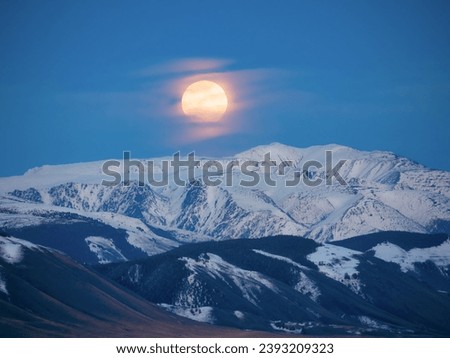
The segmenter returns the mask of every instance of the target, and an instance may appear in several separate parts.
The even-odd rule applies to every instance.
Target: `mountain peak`
[[[263,160],[265,154],[269,153],[274,160],[291,160],[295,161],[303,158],[307,160],[320,160],[324,159],[326,151],[331,151],[340,157],[347,157],[349,160],[366,153],[343,145],[335,144],[318,145],[302,148],[286,145],[278,142],[274,142],[266,145],[260,145],[239,153],[234,156],[238,158],[249,159],[260,161]]]
[[[213,239],[222,238],[257,237],[282,234],[299,235],[321,241],[337,240],[352,236],[386,230],[424,232],[450,232],[450,173],[431,170],[390,152],[376,151],[361,151],[337,144],[332,144],[298,148],[278,143],[256,146],[235,156],[238,162],[249,161],[263,162],[267,153],[278,168],[271,172],[272,185],[264,181],[263,166],[255,165],[260,181],[250,187],[239,184],[248,182],[248,176],[242,166],[233,168],[232,185],[224,185],[208,190],[197,190],[191,186],[177,185],[171,178],[165,186],[102,186],[102,162],[95,162],[56,166],[46,166],[20,177],[0,178],[0,227],[9,228],[42,221],[48,211],[61,216],[61,210],[69,210],[71,214],[97,218],[107,212],[142,220],[142,225],[126,224],[132,229],[132,237],[150,235],[135,228],[148,225],[173,232],[177,240],[191,240],[193,236]],[[323,180],[329,168],[337,168],[344,183],[333,180],[329,183]],[[318,187],[308,185],[301,174],[314,165],[317,170],[309,172],[319,183]],[[164,247],[172,245],[172,234],[161,237],[153,232],[158,243],[164,242]],[[106,251],[110,242],[88,239],[94,249],[102,244]],[[203,179],[201,169],[196,172],[199,183]],[[147,249],[153,252],[159,250],[160,246],[152,246]],[[169,178],[173,173],[173,167],[169,167]],[[326,155],[326,151],[332,151],[332,158]],[[94,232],[85,237],[99,236]],[[288,164],[280,170],[281,162]],[[115,223],[108,218],[108,225]],[[223,164],[231,158],[224,158]],[[182,174],[187,175],[187,169]]]

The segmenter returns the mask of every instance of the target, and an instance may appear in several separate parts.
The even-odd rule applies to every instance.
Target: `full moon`
[[[223,88],[215,82],[204,80],[195,82],[187,87],[183,94],[181,103],[183,112],[188,116],[198,120],[210,122],[218,121],[226,111],[228,106],[228,98]]]

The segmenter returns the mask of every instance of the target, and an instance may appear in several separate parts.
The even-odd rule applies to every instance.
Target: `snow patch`
[[[12,264],[16,264],[22,261],[24,256],[24,252],[23,247],[31,250],[42,251],[43,247],[32,243],[28,241],[12,237],[0,237],[0,258],[7,263]]]
[[[302,272],[300,272],[300,275],[299,280],[295,286],[294,285],[294,289],[301,293],[310,297],[313,301],[317,302],[318,299],[321,294],[320,290],[319,289],[315,283]]]
[[[9,295],[8,291],[6,287],[6,281],[3,277],[1,271],[0,272],[0,292],[2,292],[7,295]],[[0,266],[0,270],[2,267],[3,266]]]
[[[300,264],[299,264],[291,259],[286,257],[277,255],[260,250],[254,249],[253,250],[254,252],[277,260],[283,261],[303,270],[310,270],[309,268]]]
[[[21,262],[23,258],[23,246],[18,243],[16,243],[8,239],[2,238],[0,238],[0,258],[4,260],[6,262],[10,264],[16,264]]]
[[[89,247],[90,251],[94,253],[97,257],[100,264],[104,264],[116,261],[126,261],[126,257],[122,255],[121,251],[114,245],[113,241],[114,240],[96,236],[92,236],[85,238],[85,241]]]
[[[359,316],[358,318],[361,323],[372,328],[376,329],[389,330],[389,327],[386,325],[380,323],[366,316]]]
[[[234,315],[239,319],[241,320],[244,319],[245,316],[243,312],[236,310],[235,312],[234,310]]]
[[[152,237],[131,231],[127,231],[127,237],[126,239],[129,244],[141,250],[149,256],[155,255],[159,253],[165,252],[178,246],[177,242],[161,237],[154,235]]]
[[[142,274],[141,269],[141,265],[138,264],[132,265],[128,271],[128,276],[131,282],[137,284],[135,283],[139,283],[143,275]]]
[[[191,308],[192,307],[183,307],[175,306],[167,304],[158,304],[162,307],[168,311],[180,316],[196,321],[206,323],[214,324],[215,320],[213,314],[213,307],[208,306]]]
[[[269,324],[274,330],[286,332],[290,333],[294,333],[298,334],[302,333],[303,329],[305,325],[304,323],[292,322],[273,321]]]
[[[450,265],[450,239],[438,246],[426,248],[415,248],[408,251],[404,250],[398,246],[391,243],[385,242],[377,245],[370,250],[374,252],[374,256],[384,261],[398,264],[403,272],[413,271],[415,263],[422,263],[428,261],[433,262],[437,267],[442,268],[446,267]]]
[[[317,265],[320,272],[324,274],[328,277],[339,282],[340,282],[348,287],[354,292],[358,294],[361,292],[361,284],[359,278],[359,273],[357,269],[359,262],[355,257],[361,254],[360,252],[338,246],[327,244],[318,247],[315,252],[307,256],[307,259]]]

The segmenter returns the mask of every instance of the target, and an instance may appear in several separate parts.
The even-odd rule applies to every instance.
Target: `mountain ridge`
[[[171,180],[162,187],[139,182],[136,167],[130,169],[130,185],[105,186],[100,183],[107,176],[102,173],[103,161],[33,168],[22,176],[0,179],[0,230],[17,232],[26,228],[57,222],[59,215],[78,215],[78,220],[96,222],[125,230],[125,240],[146,255],[162,252],[183,243],[199,241],[232,239],[245,237],[254,238],[277,235],[291,235],[307,237],[319,242],[334,241],[375,232],[390,231],[405,231],[423,233],[450,233],[450,173],[431,169],[390,152],[377,151],[369,152],[334,144],[304,148],[296,148],[277,143],[255,147],[231,157],[215,159],[225,168],[232,160],[257,162],[252,171],[262,179],[253,187],[240,186],[240,181],[249,179],[240,166],[218,174],[228,175],[233,185],[222,184],[215,186],[205,184],[201,168],[195,168],[195,181],[184,186],[177,185]],[[325,163],[327,150],[332,152],[333,166],[341,160],[346,160],[338,172],[347,183],[343,186],[335,180],[329,185],[325,184]],[[286,183],[304,175],[303,166],[311,159],[323,163],[324,168],[316,168],[307,174],[310,180],[323,180],[320,186],[308,186],[303,182],[290,186]],[[286,164],[282,173],[274,166],[270,174],[276,186],[264,182],[264,155],[273,151],[272,161]],[[153,159],[155,177],[162,176],[162,161],[170,157]],[[99,239],[96,243],[103,243],[105,247],[99,249],[90,244],[97,251],[108,250],[109,243]],[[184,168],[178,172],[181,179],[188,180],[188,171]],[[113,240],[98,233],[87,232],[85,238],[97,236]],[[209,159],[201,156],[199,164],[204,165]],[[169,177],[176,175],[169,165]],[[90,245],[83,241],[79,246]]]
[[[248,332],[218,327],[207,326],[169,313],[131,292],[126,290],[94,271],[81,265],[58,251],[9,236],[0,235],[0,337],[100,337],[223,337],[257,337],[268,336],[263,332]]]
[[[371,244],[360,250],[348,249],[357,238],[322,244],[303,238],[280,236],[250,240],[242,239],[190,244],[141,260],[97,266],[98,270],[122,285],[171,312],[191,319],[216,325],[272,331],[287,331],[311,335],[359,335],[392,337],[401,336],[449,336],[448,321],[450,314],[448,296],[450,289],[450,240],[448,235],[436,235],[428,240],[420,235],[408,233],[371,234],[365,241]],[[408,247],[404,252],[410,263],[405,267],[403,259],[393,255],[380,255],[380,246],[389,244],[391,248]]]

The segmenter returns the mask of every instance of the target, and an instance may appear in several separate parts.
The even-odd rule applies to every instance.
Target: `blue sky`
[[[365,150],[389,150],[431,167],[450,170],[450,1],[250,1],[4,1],[0,3],[0,117],[2,160],[0,176],[20,174],[33,166],[117,158],[126,150],[131,150],[133,157],[152,157],[193,150],[200,154],[229,155],[256,145],[279,142],[300,147],[322,144],[337,143]],[[193,124],[173,110],[179,103],[179,87],[194,77],[224,81],[231,93],[234,110],[225,116],[217,131]],[[197,64],[195,72],[188,64]]]

